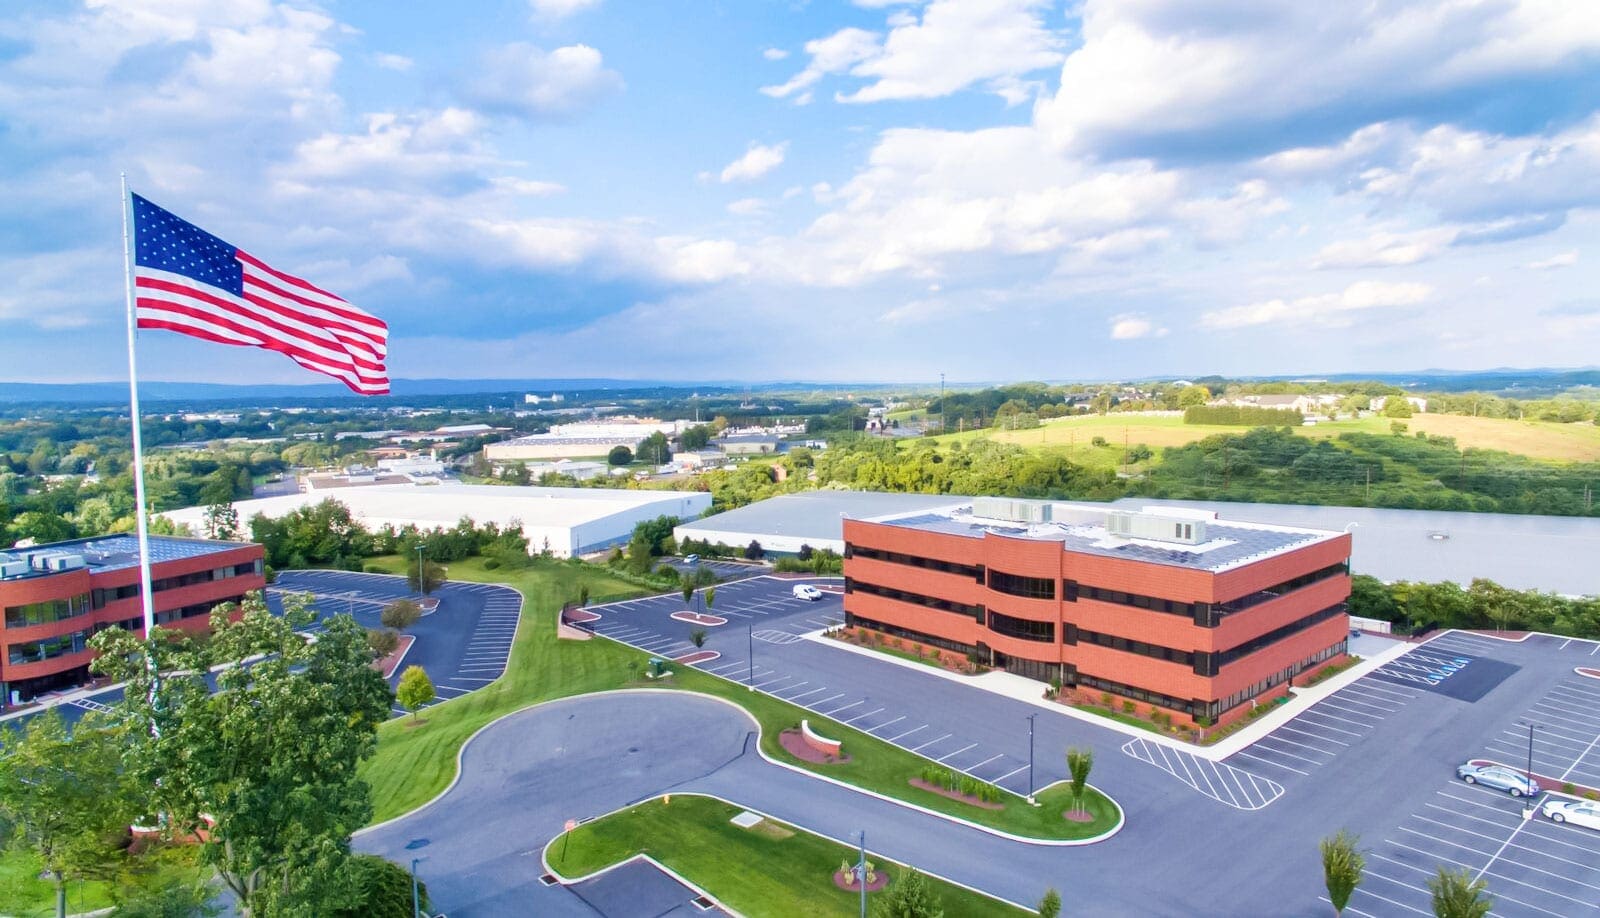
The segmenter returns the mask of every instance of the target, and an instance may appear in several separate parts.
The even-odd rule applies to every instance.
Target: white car
[[[1600,803],[1585,801],[1553,799],[1543,804],[1542,811],[1545,816],[1558,823],[1566,822],[1592,829],[1600,830]]]
[[[823,593],[815,586],[808,584],[799,584],[793,587],[792,593],[795,598],[802,599],[809,601],[815,601],[823,598]]]

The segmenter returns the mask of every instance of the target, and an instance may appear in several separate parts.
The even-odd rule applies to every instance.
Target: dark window
[[[930,646],[934,646],[964,654],[970,654],[975,649],[971,646],[947,639],[864,618],[847,611],[846,616],[846,625],[865,628],[916,641]]]
[[[852,593],[865,593],[968,617],[982,621],[984,609],[980,606],[963,604],[910,592],[863,582],[846,578],[846,591]]]
[[[1016,575],[990,569],[988,576],[988,584],[990,589],[1010,595],[1028,598],[1054,599],[1056,595],[1056,583],[1055,579]]]
[[[10,628],[25,627],[31,625],[43,624],[72,618],[89,612],[91,607],[90,594],[82,594],[66,598],[49,600],[17,606],[7,607],[5,611],[5,625]]]
[[[1346,613],[1347,608],[1344,603],[1339,603],[1287,624],[1215,655],[1217,666],[1223,666],[1320,623]]]
[[[1053,622],[1041,622],[1014,617],[991,611],[988,616],[988,627],[995,633],[1024,640],[1044,642],[1055,642],[1055,627]]]
[[[8,659],[11,664],[21,664],[37,662],[72,653],[80,652],[86,649],[86,642],[93,630],[87,629],[79,632],[10,645],[8,649]]]
[[[1237,612],[1276,598],[1322,580],[1348,574],[1348,563],[1343,562],[1300,576],[1253,593],[1242,596],[1217,605],[1225,613]]]
[[[1108,647],[1113,649],[1191,666],[1194,660],[1194,654],[1190,652],[1134,640],[1119,636],[1078,629],[1077,634],[1078,641]]]
[[[1205,705],[1186,699],[1181,699],[1118,682],[1085,674],[1080,671],[1077,679],[1078,685],[1118,695],[1194,715],[1204,713]]]
[[[97,588],[92,591],[93,607],[99,609],[112,602],[133,598],[139,596],[139,586],[137,582],[123,586],[107,588]]]
[[[1195,609],[1194,603],[1171,600],[1080,584],[1077,588],[1077,595],[1082,598],[1183,616],[1193,618]]]
[[[1347,650],[1347,640],[1341,639],[1339,642],[1266,678],[1231,695],[1208,704],[1205,713],[1212,717],[1216,717],[1238,705],[1247,702],[1273,687],[1291,679],[1308,669]]]
[[[862,558],[956,574],[982,581],[983,567],[968,565],[847,544],[845,558]]]

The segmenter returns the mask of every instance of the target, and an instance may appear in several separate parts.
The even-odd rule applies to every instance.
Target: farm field
[[[1180,446],[1216,434],[1246,432],[1247,426],[1185,424],[1179,415],[1112,414],[1051,419],[1038,428],[1016,431],[985,429],[932,438],[940,444],[970,441],[981,438],[1070,454],[1073,461],[1093,467],[1110,468],[1121,465],[1124,442],[1133,447],[1141,443],[1159,451],[1163,447]],[[1420,414],[1402,421],[1411,435],[1418,432],[1454,438],[1460,447],[1497,450],[1543,460],[1583,462],[1600,460],[1600,427],[1586,423],[1564,423],[1486,418],[1438,414]],[[1391,419],[1384,416],[1321,423],[1315,426],[1297,428],[1296,433],[1311,438],[1333,438],[1345,432],[1389,434]],[[1091,445],[1095,436],[1104,438],[1107,445],[1098,447]]]

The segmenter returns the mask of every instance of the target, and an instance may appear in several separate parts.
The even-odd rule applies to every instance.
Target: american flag
[[[339,379],[359,395],[381,395],[390,392],[386,364],[388,325],[337,296],[296,277],[271,268],[258,259],[135,194],[132,198],[135,240],[135,283],[138,328],[169,330],[223,344],[258,347],[282,353],[307,369]]]

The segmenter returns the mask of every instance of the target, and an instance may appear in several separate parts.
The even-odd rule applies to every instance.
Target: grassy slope
[[[414,730],[395,720],[380,728],[378,752],[362,768],[372,788],[376,822],[393,818],[428,801],[445,788],[454,776],[456,752],[473,732],[499,716],[542,701],[633,685],[627,665],[631,659],[642,666],[648,655],[606,640],[560,641],[554,637],[554,621],[562,599],[575,596],[579,582],[588,583],[594,596],[619,592],[619,583],[596,567],[544,561],[529,569],[513,572],[484,570],[479,559],[451,563],[452,579],[508,583],[522,590],[528,602],[507,675],[484,689],[428,710],[426,726]],[[981,809],[908,785],[927,760],[842,724],[812,714],[787,703],[686,667],[676,667],[671,686],[726,698],[747,709],[762,726],[762,750],[771,758],[1015,834],[1058,839],[1084,838],[1101,833],[1115,823],[1115,806],[1098,794],[1090,794],[1085,803],[1098,818],[1090,824],[1069,823],[1060,817],[1069,796],[1063,785],[1037,795],[1043,806],[1032,808],[1014,797],[1001,812]],[[815,767],[795,759],[783,750],[777,736],[784,729],[797,726],[801,717],[809,717],[820,732],[843,741],[851,762]]]
[[[69,881],[67,885],[67,903],[69,915],[105,908],[114,904],[113,891],[125,899],[142,891],[156,890],[169,881],[191,881],[202,875],[196,863],[197,848],[166,848],[153,855],[142,856],[131,864],[138,869],[114,880]],[[9,846],[0,851],[0,914],[22,918],[54,915],[55,891],[53,883],[40,877],[41,862],[29,852]]]
[[[742,913],[752,916],[852,916],[858,913],[859,893],[838,889],[830,878],[844,861],[856,863],[855,849],[768,820],[747,831],[729,822],[741,809],[704,796],[675,796],[669,806],[658,798],[578,827],[569,841],[553,840],[546,850],[552,866],[567,877],[587,874],[643,852],[660,861]],[[928,881],[948,918],[1032,914],[931,877]],[[875,864],[880,871],[888,866],[892,884],[904,869],[880,861]]]

